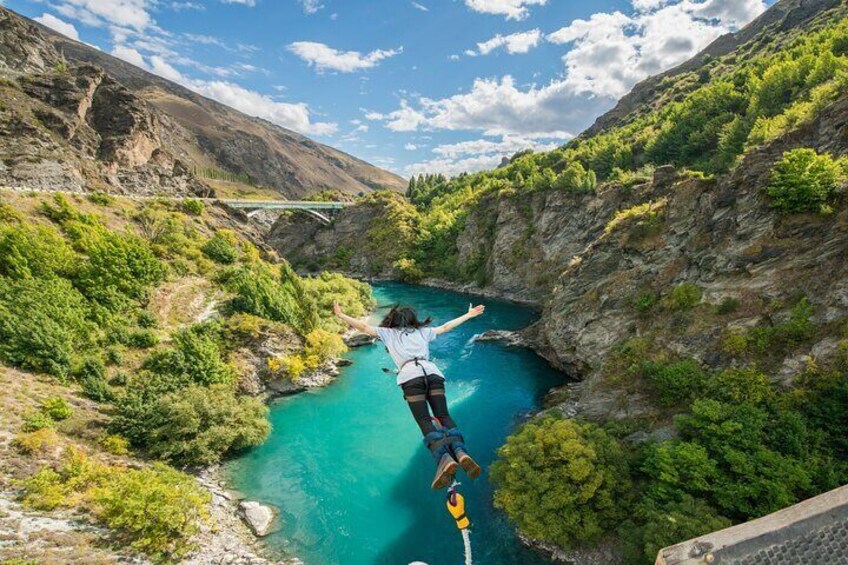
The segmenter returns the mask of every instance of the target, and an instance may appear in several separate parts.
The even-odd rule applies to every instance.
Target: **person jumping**
[[[430,317],[420,322],[414,309],[399,305],[392,308],[377,328],[345,314],[339,304],[334,302],[334,314],[347,325],[365,334],[376,337],[383,342],[397,368],[397,382],[424,437],[424,442],[436,461],[437,469],[431,485],[433,489],[441,489],[450,485],[459,464],[471,479],[475,479],[481,474],[481,468],[467,452],[462,435],[448,411],[445,389],[445,376],[430,359],[430,343],[440,335],[450,331],[467,321],[483,314],[485,307],[481,305],[474,307],[470,306],[466,314],[435,328],[429,327]]]

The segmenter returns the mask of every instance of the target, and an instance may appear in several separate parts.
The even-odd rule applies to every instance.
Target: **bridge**
[[[330,218],[333,213],[344,208],[349,203],[338,201],[301,201],[279,200],[207,199],[212,202],[217,202],[234,209],[246,210],[249,217],[263,210],[303,210],[325,223],[330,223]]]
[[[329,224],[334,213],[351,204],[343,201],[269,200],[229,199],[195,197],[190,195],[182,196],[154,195],[108,194],[110,196],[135,200],[163,200],[172,201],[197,200],[211,205],[220,204],[233,209],[245,210],[249,218],[263,210],[302,210],[324,223]],[[86,192],[44,188],[36,189],[0,185],[0,192],[7,191],[22,193],[58,193],[72,195],[84,196],[91,193]]]

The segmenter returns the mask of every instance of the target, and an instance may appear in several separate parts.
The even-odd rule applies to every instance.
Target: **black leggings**
[[[434,375],[429,375],[425,377],[419,377],[406,382],[401,385],[405,398],[416,421],[424,435],[437,430],[432,420],[429,407],[432,409],[432,416],[439,420],[443,428],[448,429],[455,428],[456,425],[449,414],[445,394],[445,380],[441,377]]]

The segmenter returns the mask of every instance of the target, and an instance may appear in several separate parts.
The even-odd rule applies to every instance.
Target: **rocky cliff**
[[[267,196],[304,197],[327,189],[353,195],[379,188],[399,190],[405,186],[404,179],[336,150],[259,119],[245,115],[78,42],[70,40],[0,6],[0,73],[3,103],[0,111],[0,184],[38,188],[106,190],[137,194],[168,193],[209,194],[216,178],[236,179],[237,188],[247,192],[261,190]]]
[[[677,357],[692,357],[710,368],[733,366],[741,361],[722,348],[729,330],[779,325],[799,296],[806,296],[814,309],[813,324],[824,329],[847,317],[845,256],[848,213],[841,204],[829,216],[813,213],[787,215],[777,210],[765,192],[775,162],[788,150],[803,147],[840,157],[848,153],[848,98],[843,92],[811,121],[769,142],[747,150],[730,172],[709,177],[662,165],[642,180],[602,182],[594,192],[553,190],[523,192],[513,189],[483,192],[463,212],[455,238],[456,272],[471,274],[470,280],[478,291],[542,304],[542,320],[526,332],[525,338],[556,366],[584,382],[571,393],[566,409],[572,414],[601,419],[632,414],[647,409],[634,393],[627,402],[625,391],[600,391],[596,382],[605,376],[604,366],[611,352],[632,337],[649,337],[655,349]],[[816,29],[832,17],[834,2],[783,0],[737,35],[726,37],[689,62],[663,76],[697,72],[704,66],[716,70],[712,58],[728,53],[735,60],[734,49],[780,48],[808,26]],[[379,212],[372,203],[347,209],[335,226],[319,228],[305,218],[291,217],[280,220],[272,232],[272,245],[301,265],[318,266],[339,250],[360,242]],[[645,82],[586,134],[626,123],[668,101],[668,93],[657,87],[662,77]],[[825,329],[801,348],[789,348],[771,361],[775,379],[788,380],[811,352],[823,362],[834,350],[835,338]],[[694,310],[683,314],[666,305],[673,290],[683,284],[696,288],[700,298]],[[365,257],[342,265],[362,273]],[[420,258],[421,250],[413,247],[407,255]],[[388,268],[383,275],[399,275]],[[414,221],[404,227],[416,230]]]

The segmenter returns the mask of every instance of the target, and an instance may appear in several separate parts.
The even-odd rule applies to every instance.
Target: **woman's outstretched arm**
[[[469,304],[469,309],[466,314],[450,321],[434,329],[435,333],[440,335],[454,329],[469,320],[483,314],[486,306],[480,305],[475,307]]]
[[[338,302],[334,302],[334,312],[335,316],[344,322],[349,326],[365,334],[376,337],[377,333],[377,329],[362,321],[347,315],[343,312]]]

